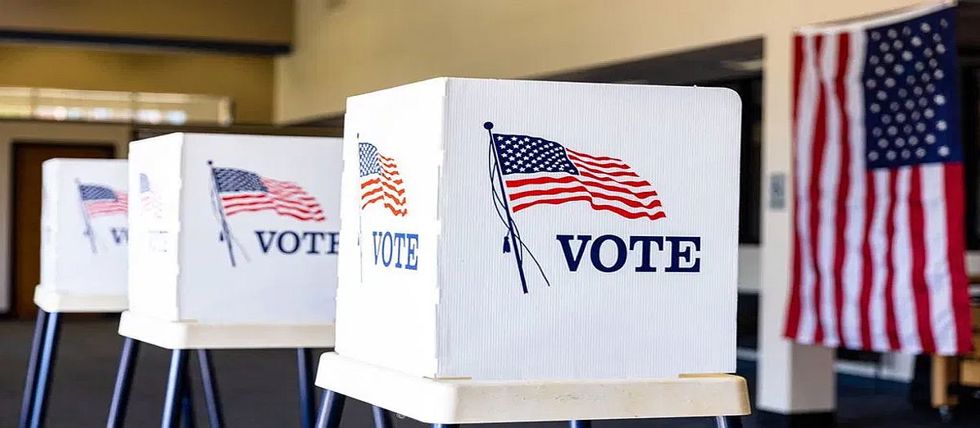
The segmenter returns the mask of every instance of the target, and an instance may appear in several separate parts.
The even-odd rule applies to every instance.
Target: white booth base
[[[321,355],[315,385],[426,423],[446,424],[518,422],[644,418],[702,417],[747,415],[751,412],[745,379],[734,375],[683,375],[677,378],[657,379],[531,381],[483,381],[452,379],[434,379],[415,376],[357,361],[332,352]]]
[[[119,334],[146,343],[169,349],[251,349],[274,348],[332,348],[334,343],[334,326],[325,324],[321,325],[274,325],[206,324],[190,321],[171,321],[143,316],[126,310],[120,318]]]
[[[46,312],[53,313],[116,313],[124,311],[128,308],[128,299],[126,295],[83,295],[60,292],[51,287],[39,285],[35,287],[34,302],[38,307]]]

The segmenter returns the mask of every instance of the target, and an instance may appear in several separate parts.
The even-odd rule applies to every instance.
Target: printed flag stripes
[[[225,217],[245,212],[250,212],[270,210],[280,215],[294,218],[298,220],[319,222],[325,220],[324,212],[316,199],[297,184],[263,177],[253,172],[231,168],[214,168],[213,172],[216,186],[216,191],[220,198]]]
[[[951,355],[971,350],[964,238],[963,159],[959,128],[953,10],[932,8],[901,16],[840,27],[802,30],[795,38],[794,89],[794,236],[792,282],[784,335],[801,343],[879,351],[920,352]]]
[[[157,218],[161,217],[162,211],[161,203],[158,196],[151,187],[150,181],[147,175],[143,173],[139,173],[140,183],[140,191],[141,207],[144,212],[152,216]]]
[[[121,214],[125,215],[128,210],[128,195],[124,192],[118,192],[106,186],[90,184],[78,184],[79,192],[84,209],[89,217],[95,217]]]
[[[403,180],[400,175],[397,163],[392,158],[382,155],[372,143],[359,143],[359,170],[361,179],[362,209],[374,203],[382,204],[393,216],[405,216],[407,212],[407,202]]]
[[[617,158],[593,155],[569,149],[558,143],[538,137],[518,135],[492,134],[494,149],[507,189],[507,195],[511,210],[515,213],[537,205],[554,205],[572,202],[587,202],[593,210],[610,211],[624,218],[657,220],[666,217],[662,204],[651,184],[639,176],[628,164]]]

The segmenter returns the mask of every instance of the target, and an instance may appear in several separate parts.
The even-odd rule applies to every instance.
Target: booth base
[[[325,324],[321,325],[272,325],[206,324],[188,321],[181,322],[157,319],[125,311],[121,316],[119,334],[146,343],[169,349],[257,349],[280,348],[332,348],[334,343],[334,326]]]
[[[124,295],[85,295],[65,293],[52,288],[39,285],[35,287],[34,301],[37,306],[46,312],[53,313],[116,313],[124,311],[128,308],[128,296]]]
[[[321,355],[316,381],[317,386],[429,424],[451,424],[652,418],[736,416],[750,414],[749,398],[745,379],[734,375],[684,375],[677,378],[655,379],[528,381],[485,381],[423,378],[353,360],[332,352]]]

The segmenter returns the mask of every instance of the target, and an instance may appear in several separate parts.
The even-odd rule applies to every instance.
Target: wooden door
[[[114,146],[110,144],[71,144],[52,142],[18,142],[13,143],[12,172],[12,228],[11,265],[12,273],[12,315],[20,319],[28,319],[33,317],[37,310],[33,302],[34,287],[38,283],[40,275],[40,225],[42,181],[42,162],[52,158],[113,158],[115,154]]]

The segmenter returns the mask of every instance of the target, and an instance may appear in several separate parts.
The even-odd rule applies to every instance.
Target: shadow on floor
[[[63,325],[47,419],[47,427],[104,427],[122,340],[116,333],[116,320],[68,321]],[[297,379],[294,350],[250,350],[246,351],[214,351],[213,355],[227,427],[283,427],[298,426]],[[907,401],[907,387],[903,384],[844,376],[838,376],[838,426],[867,428],[942,427],[980,427],[980,415],[961,412],[953,423],[941,424],[932,410],[915,408]],[[16,426],[33,325],[28,322],[2,321],[0,328],[0,427]],[[159,426],[169,355],[169,351],[144,344],[141,348],[136,370],[127,419],[128,427]],[[640,421],[636,420],[597,422],[595,428],[684,427],[712,427],[714,422],[706,417],[687,420]],[[371,409],[363,403],[349,399],[341,428],[371,428]],[[192,370],[198,426],[206,426],[198,372]],[[755,363],[739,362],[738,371],[749,380],[750,392],[755,392]],[[409,419],[395,418],[396,428],[420,428],[422,424]],[[745,418],[746,427],[759,427],[756,416]],[[536,423],[538,427],[564,427],[562,423]]]

